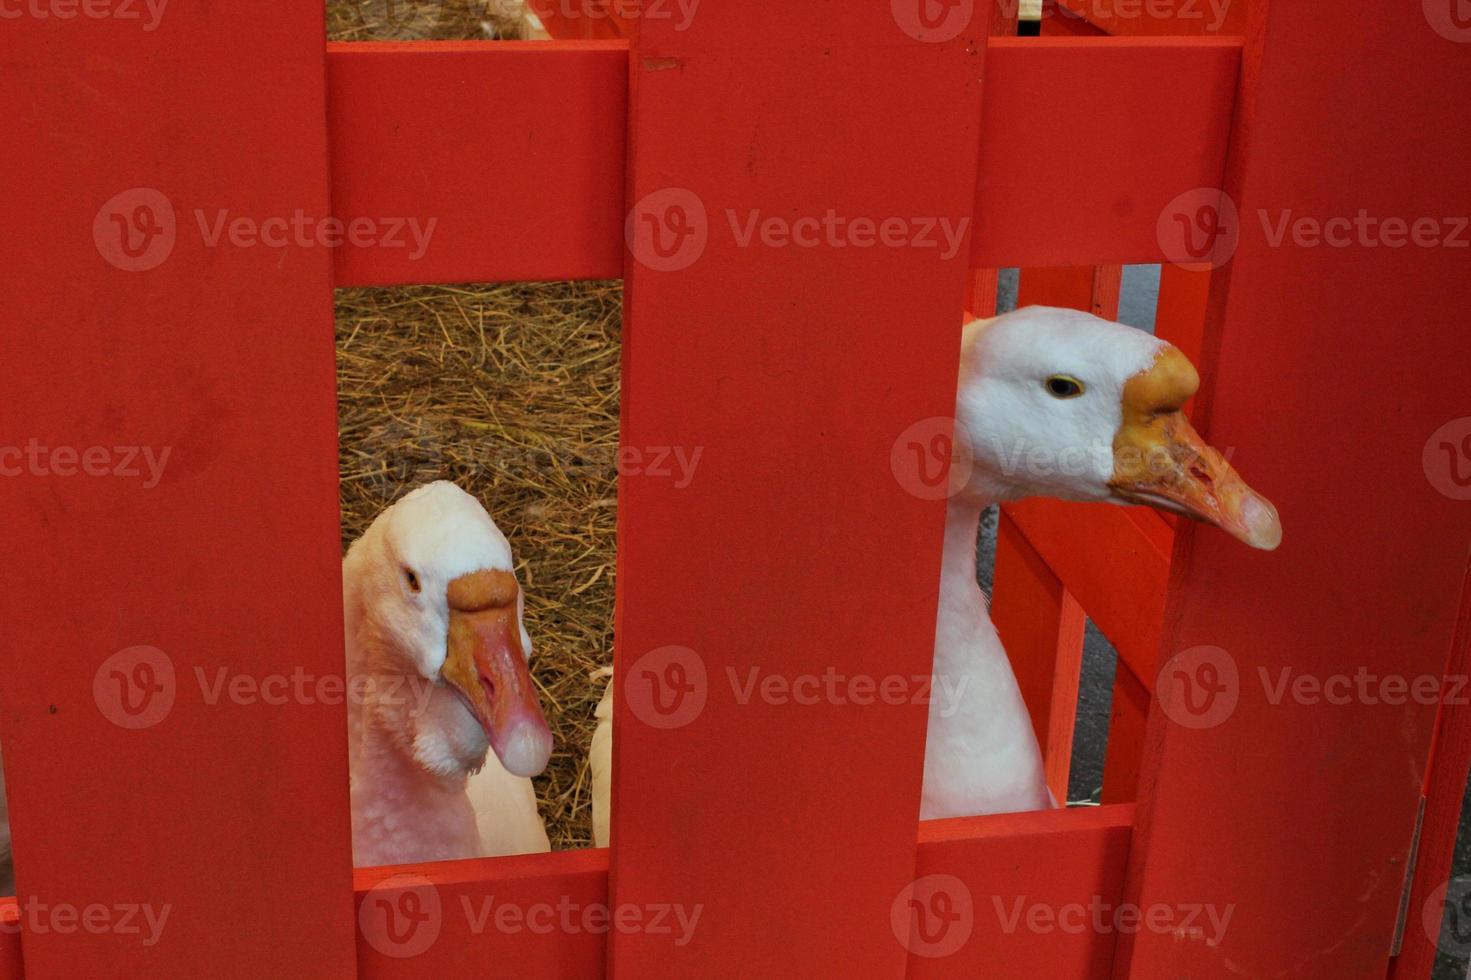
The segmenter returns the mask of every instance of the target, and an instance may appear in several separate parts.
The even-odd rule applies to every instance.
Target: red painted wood
[[[1150,0],[1146,2],[1099,2],[1095,0],[1046,0],[1046,5],[1057,7],[1044,22],[1044,34],[1050,24],[1060,22],[1076,24],[1080,21],[1100,33],[1118,36],[1204,35],[1229,36],[1245,34],[1249,0]]]
[[[1055,268],[1025,269],[1019,270],[1017,306],[1044,305],[1091,311],[1094,299],[1094,266],[1067,266]]]
[[[1208,267],[1178,265],[1165,262],[1161,267],[1161,273],[1156,316],[1155,335],[1176,345],[1198,367],[1202,365],[1201,356],[1205,315],[1209,296],[1210,274]]]
[[[53,909],[147,905],[168,918],[151,946],[118,915],[108,930],[26,930],[26,974],[37,977],[345,977],[354,974],[345,709],[313,697],[267,703],[272,678],[341,678],[343,662],[330,252],[294,241],[280,247],[208,241],[203,221],[329,216],[322,6],[290,5],[262,15],[242,6],[171,5],[155,32],[123,19],[10,19],[0,71],[0,110],[7,122],[0,259],[11,278],[0,299],[7,438],[49,447],[148,447],[164,465],[149,479],[137,453],[91,454],[93,475],[71,471],[63,453],[0,482],[0,509],[9,515],[0,603],[8,650],[0,724],[20,901]],[[114,214],[151,268],[131,272]],[[110,659],[139,645],[162,651],[132,663]],[[248,683],[211,696],[221,675]]]
[[[917,876],[949,875],[934,892],[917,892],[931,900],[911,913],[916,928],[922,922],[936,943],[915,945],[933,955],[911,955],[908,974],[912,979],[985,977],[989,980],[1031,980],[1038,977],[1083,978],[1107,976],[1118,932],[1111,926],[1112,912],[1119,904],[1132,824],[1133,806],[1087,807],[921,823]],[[941,894],[950,896],[949,934],[936,914],[946,909],[934,899]],[[971,929],[968,939],[947,955],[936,957],[963,935],[967,910]],[[1094,928],[1094,909],[1106,909],[1103,929]]]
[[[963,318],[967,323],[976,319],[988,319],[996,315],[998,298],[998,270],[994,269],[973,270],[964,305],[965,313]]]
[[[642,923],[682,938],[692,916],[608,905],[608,850],[589,849],[546,855],[363,869],[354,873],[360,976],[374,980],[487,970],[493,975],[590,977],[603,975],[609,922]],[[950,891],[969,915],[969,932],[950,955],[936,958],[912,951],[907,972],[913,977],[966,976],[984,959],[993,965],[981,975],[1002,977],[1099,975],[1106,970],[1113,944],[1112,930],[1072,929],[1073,909],[1104,903],[1116,907],[1123,880],[1134,807],[1128,805],[924,822],[919,824],[914,876],[953,875],[961,884]],[[936,951],[906,934],[905,941],[921,951]],[[1061,925],[1046,918],[1060,911],[1068,918]],[[895,924],[883,927],[897,945]],[[703,923],[703,912],[692,923],[697,935]],[[944,925],[935,919],[926,925],[934,931]],[[965,927],[957,922],[956,940]]]
[[[341,219],[415,219],[428,236],[402,235],[405,247],[344,245],[336,250],[336,276],[339,286],[501,280],[599,279],[621,277],[627,74],[627,44],[617,42],[355,43],[327,45],[334,213]]]
[[[19,907],[15,897],[0,898],[0,980],[21,980],[24,974],[20,935]]]
[[[1094,37],[1103,36],[1107,33],[1082,15],[1068,7],[1060,5],[1057,0],[1043,0],[1040,33],[1042,37]]]
[[[1424,927],[1424,912],[1434,893],[1453,876],[1452,859],[1459,830],[1464,795],[1471,766],[1471,716],[1466,703],[1466,678],[1471,677],[1471,568],[1467,572],[1462,589],[1460,618],[1445,671],[1447,697],[1441,707],[1426,788],[1426,805],[1401,955],[1392,961],[1390,976],[1393,980],[1428,977],[1434,967],[1437,940]]]
[[[1120,508],[1107,504],[1081,504],[1039,499],[1005,505],[1007,514],[1119,652],[1121,662],[1152,687],[1169,571],[1169,527],[1152,512]]]
[[[354,874],[358,928],[357,945],[360,977],[364,980],[413,980],[427,976],[603,977],[609,933],[620,927],[672,928],[675,940],[687,934],[686,922],[659,910],[620,910],[608,906],[607,849],[586,849],[540,855],[361,869]]]
[[[626,0],[547,0],[527,0],[527,8],[536,15],[552,38],[563,40],[617,39],[630,36],[631,24],[624,12],[636,8]],[[678,12],[680,8],[674,0],[647,0],[645,6],[654,11],[683,18]]]
[[[1122,266],[1076,266],[1021,270],[1019,275],[1018,306],[1041,305],[1078,309],[1109,320],[1117,319],[1121,288]]]
[[[624,130],[627,85],[624,41],[355,44],[328,45],[334,208],[338,216],[436,219],[428,250],[412,261],[409,248],[338,248],[337,285],[619,277],[623,228]],[[987,232],[974,246],[972,267],[1073,265],[1100,261],[1159,261],[1155,225],[1161,206],[1181,190],[1218,182],[1239,45],[1221,40],[1053,40],[991,38],[986,79],[995,96],[987,105],[982,141],[988,177],[979,184],[974,221]],[[1093,84],[1101,76],[1113,81],[1107,89]],[[710,18],[701,6],[695,25]]]
[[[1159,215],[1176,196],[1197,187],[1219,187],[1239,62],[1240,42],[1219,39],[992,38],[986,78],[988,91],[1007,94],[986,101],[972,266],[1035,267],[1159,262],[1164,254],[1156,232]]]
[[[1433,432],[1466,413],[1464,369],[1471,352],[1464,312],[1471,300],[1465,248],[1376,246],[1361,238],[1344,248],[1269,243],[1260,214],[1415,218],[1471,214],[1471,187],[1445,176],[1471,169],[1471,129],[1446,125],[1441,104],[1422,93],[1465,90],[1466,48],[1438,34],[1422,15],[1384,18],[1382,4],[1353,0],[1336,5],[1331,23],[1301,5],[1277,3],[1253,22],[1242,105],[1225,186],[1245,219],[1228,275],[1216,275],[1205,339],[1206,362],[1216,365],[1198,408],[1216,445],[1239,447],[1234,462],[1281,510],[1286,539],[1276,554],[1253,553],[1221,535],[1183,531],[1177,549],[1162,651],[1169,654],[1205,643],[1228,651],[1240,675],[1239,701],[1225,724],[1197,730],[1152,717],[1145,766],[1153,772],[1131,858],[1131,894],[1146,903],[1223,902],[1237,905],[1228,936],[1215,948],[1150,934],[1124,938],[1117,976],[1215,976],[1296,972],[1335,978],[1383,977],[1436,714],[1434,705],[1353,698],[1343,706],[1268,697],[1259,668],[1327,678],[1347,672],[1410,678],[1443,670],[1456,625],[1471,511],[1428,480],[1423,457]],[[1341,71],[1346,50],[1355,51],[1355,72]],[[1418,133],[1412,154],[1398,135]],[[1328,369],[1334,384],[1312,383]]]
[[[819,696],[813,705],[738,693],[750,676],[871,678],[927,676],[931,668],[944,505],[909,493],[890,469],[895,440],[913,423],[952,413],[959,339],[956,317],[969,277],[964,246],[946,262],[933,247],[742,247],[729,218],[784,216],[962,220],[972,212],[984,45],[916,42],[899,30],[888,5],[806,3],[784,6],[780,32],[738,4],[705,4],[691,30],[641,21],[631,106],[631,191],[635,228],[706,227],[704,248],[669,252],[686,267],[659,272],[659,257],[641,243],[629,263],[622,443],[703,450],[698,474],[690,484],[624,475],[620,488],[617,746],[614,765],[612,894],[617,902],[703,904],[699,935],[683,949],[653,935],[614,936],[614,976],[699,975],[711,969],[741,975],[902,975],[906,953],[889,927],[890,905],[913,876],[926,706]],[[653,682],[674,676],[643,658],[673,643],[692,651],[680,665],[705,702],[683,728],[653,728],[654,696],[679,712],[700,704]],[[800,757],[834,778],[805,779],[787,761]],[[945,98],[915,99],[914,91],[943,92]]]
[[[1057,800],[1066,801],[1072,753],[1086,619],[1083,609],[1047,566],[1003,508],[997,531],[992,618],[1009,656],[1043,752],[1048,784]]]
[[[1120,657],[1117,663],[1112,692],[1108,741],[1106,747],[1101,801],[1105,804],[1127,803],[1137,799],[1142,775],[1141,768],[1143,749],[1152,699],[1153,675],[1143,678],[1132,670],[1127,661]]]

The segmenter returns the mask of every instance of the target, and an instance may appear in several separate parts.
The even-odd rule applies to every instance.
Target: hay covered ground
[[[613,613],[621,303],[619,282],[473,285],[338,290],[336,306],[341,490],[344,549],[382,509],[415,485],[448,478],[479,498],[511,541],[526,599],[526,614],[534,648],[532,668],[557,743],[548,770],[534,782],[554,849],[591,844],[590,787],[586,761],[602,684],[588,679],[592,671],[611,662]],[[417,3],[412,0],[328,0],[327,19],[329,40],[484,39],[486,20],[498,23],[497,0],[455,0]]]

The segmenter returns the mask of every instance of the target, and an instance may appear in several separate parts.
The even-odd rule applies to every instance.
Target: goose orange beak
[[[1151,368],[1133,377],[1125,385],[1122,400],[1122,422],[1114,441],[1114,472],[1108,486],[1118,500],[1178,513],[1216,526],[1256,549],[1273,550],[1281,543],[1282,527],[1275,506],[1245,483],[1220,452],[1205,443],[1180,410],[1198,388],[1199,376],[1187,358],[1174,347],[1165,347]]]
[[[493,751],[508,771],[517,776],[534,776],[543,771],[551,755],[552,735],[541,709],[522,645],[517,610],[518,586],[510,572],[484,570],[453,579],[448,588],[449,620],[446,658],[440,676],[457,690],[483,728]]]

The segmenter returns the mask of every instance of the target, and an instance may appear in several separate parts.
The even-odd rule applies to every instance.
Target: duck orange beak
[[[449,623],[446,659],[440,676],[457,690],[483,728],[492,749],[507,770],[517,776],[531,777],[543,771],[550,757],[553,737],[541,710],[522,644],[517,612],[518,587],[513,575],[505,571],[483,570],[454,579],[448,586]]]
[[[1220,452],[1206,444],[1184,416],[1180,408],[1196,391],[1200,382],[1195,368],[1178,349],[1167,346],[1150,369],[1132,377],[1125,385],[1122,399],[1123,419],[1114,441],[1114,472],[1108,486],[1117,500],[1178,513],[1216,526],[1256,549],[1273,550],[1281,543],[1282,527],[1275,506],[1245,483]]]

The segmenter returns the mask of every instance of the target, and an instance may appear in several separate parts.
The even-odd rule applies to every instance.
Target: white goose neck
[[[942,597],[949,596],[971,600],[980,589],[977,579],[977,552],[980,517],[989,502],[966,496],[956,496],[948,500],[943,554],[941,591]]]

